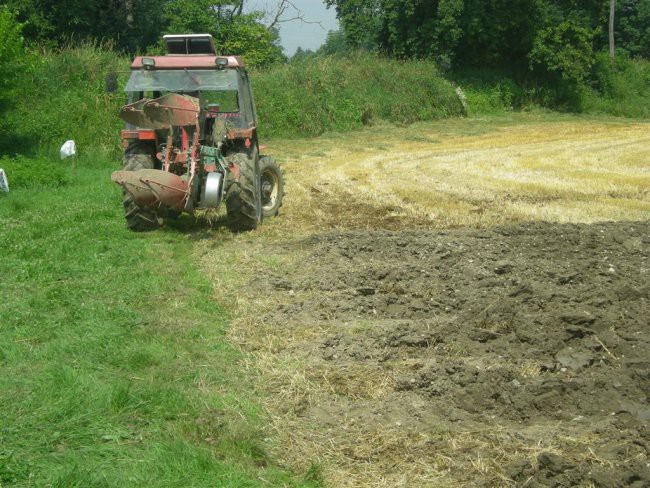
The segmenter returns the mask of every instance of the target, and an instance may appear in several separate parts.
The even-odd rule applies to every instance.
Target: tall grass
[[[346,58],[322,57],[311,57],[255,74],[253,82],[263,134],[275,136],[317,135],[327,131],[345,131],[359,128],[378,119],[404,124],[461,115],[463,108],[452,85],[441,76],[435,64],[428,61],[397,61],[359,53]]]
[[[603,55],[598,57],[594,70],[595,84],[591,87],[582,89],[580,93],[580,112],[609,114],[620,116],[646,118],[650,117],[650,62],[642,59],[631,60],[620,57],[612,61],[608,56]]]
[[[454,73],[452,77],[455,83],[459,85],[467,98],[467,109],[468,115],[481,115],[500,114],[518,109],[524,105],[525,95],[524,89],[511,78],[492,70],[474,70],[467,69]]]
[[[118,109],[125,102],[122,95],[105,93],[105,75],[111,71],[125,71],[128,67],[127,60],[99,45],[87,44],[54,51],[46,50],[29,53],[26,59],[16,72],[17,82],[14,89],[4,100],[3,115],[0,125],[0,147],[4,153],[38,153],[52,156],[66,139],[74,139],[80,151],[113,152],[119,148],[118,139],[119,128],[123,125],[117,116]]]
[[[357,128],[378,119],[402,123],[459,115],[462,109],[452,86],[440,76],[434,63],[422,61],[401,62],[383,59],[370,55],[356,55],[349,59],[321,58],[280,66],[264,71],[253,71],[252,77],[258,109],[260,130],[263,136],[308,136],[330,131],[344,131]],[[124,93],[108,94],[104,92],[106,73],[120,70],[123,82],[128,75],[129,60],[98,45],[87,44],[54,51],[46,50],[30,55],[29,61],[16,73],[20,83],[4,104],[4,117],[0,124],[0,148],[4,153],[45,152],[48,156],[66,139],[75,139],[81,151],[109,152],[116,156],[119,151],[118,133],[122,123],[117,116],[118,109],[125,101]]]
[[[253,70],[251,77],[258,108],[260,135],[264,137],[314,136],[329,131],[348,131],[379,120],[402,124],[461,115],[464,111],[453,85],[441,75],[433,62],[391,60],[368,54],[359,53],[344,57],[310,57],[264,70]],[[0,96],[0,154],[35,154],[53,156],[65,140],[74,138],[80,151],[101,160],[118,160],[121,149],[118,136],[122,123],[116,114],[127,98],[123,92],[108,94],[104,92],[105,78],[110,71],[118,71],[123,85],[128,75],[129,59],[97,44],[87,44],[55,50],[31,51],[16,69],[13,90]],[[487,70],[454,74],[454,79],[467,95],[469,115],[493,114],[539,106],[575,112],[600,113],[636,117],[650,117],[650,62],[619,59],[613,63],[606,57],[600,57],[594,69],[592,86],[570,89],[537,84],[527,85]]]

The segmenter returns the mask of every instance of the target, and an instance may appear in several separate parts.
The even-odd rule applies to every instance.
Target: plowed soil
[[[318,339],[290,341],[276,349],[305,360],[307,380],[320,386],[317,403],[307,397],[284,413],[296,416],[306,434],[338,449],[354,472],[368,465],[381,466],[381,478],[394,481],[418,475],[408,463],[431,463],[447,483],[494,486],[505,483],[530,486],[649,486],[648,453],[650,446],[648,391],[650,387],[650,285],[649,276],[650,222],[583,225],[536,223],[482,230],[333,233],[312,238],[302,243],[304,258],[279,272],[257,277],[251,284],[255,293],[274,297],[279,306],[261,320],[290,338],[297,329],[321,330]],[[279,246],[270,251],[279,254],[296,252]]]
[[[588,120],[518,115],[512,120],[458,120],[404,128],[379,127],[345,136],[334,134],[309,141],[284,141],[270,149],[286,165],[288,194],[282,214],[254,234],[202,241],[196,252],[214,283],[216,296],[233,314],[230,339],[243,348],[269,418],[268,447],[293,468],[332,487],[445,487],[650,486],[650,402],[650,200],[648,172],[648,125],[616,120]]]

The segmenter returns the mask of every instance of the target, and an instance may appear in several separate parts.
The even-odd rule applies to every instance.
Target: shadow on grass
[[[198,241],[206,239],[215,239],[215,235],[221,235],[225,238],[229,238],[232,234],[228,227],[226,217],[223,215],[216,216],[212,215],[192,215],[184,214],[175,219],[169,218],[165,220],[164,231],[188,236],[193,241]]]

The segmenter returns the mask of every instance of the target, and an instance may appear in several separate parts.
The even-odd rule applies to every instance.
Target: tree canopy
[[[330,34],[318,54],[331,54],[342,50],[361,49],[379,52],[395,58],[422,58],[435,60],[441,68],[491,68],[516,74],[532,73],[537,77],[579,82],[588,78],[598,52],[606,50],[609,42],[608,29],[610,0],[322,0],[326,5],[335,9],[341,30]],[[265,19],[264,12],[251,12],[245,9],[245,0],[0,0],[0,4],[21,25],[24,41],[53,46],[89,39],[109,41],[116,49],[131,52],[141,52],[159,43],[163,33],[207,32],[212,34],[221,53],[243,54],[251,65],[264,66],[284,59],[276,26],[280,16],[292,4],[287,0],[274,0],[277,11],[274,19]],[[650,0],[617,0],[614,27],[617,54],[650,59]]]
[[[608,41],[608,28],[609,0],[324,0],[328,6],[335,8],[347,48],[376,50],[391,56],[405,58],[411,57],[436,59],[441,66],[492,68],[520,73],[533,70],[568,80],[580,81],[585,78],[594,62],[594,53],[606,48]],[[650,0],[618,0],[616,8],[616,22],[617,48],[623,53],[650,59]]]
[[[18,20],[24,24],[23,33],[25,40],[51,46],[61,45],[71,41],[89,40],[108,41],[118,49],[130,52],[144,51],[149,47],[159,43],[162,35],[166,33],[203,32],[213,34],[219,50],[223,53],[245,55],[248,62],[254,65],[266,65],[284,59],[280,45],[277,29],[264,25],[262,12],[244,13],[244,0],[1,0],[0,4],[15,12]]]
[[[0,6],[0,89],[3,90],[7,88],[11,81],[15,79],[15,75],[11,72],[16,69],[15,62],[23,55],[23,50],[22,25],[16,22],[15,14],[5,6]]]

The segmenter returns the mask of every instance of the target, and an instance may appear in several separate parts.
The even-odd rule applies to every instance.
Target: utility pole
[[[615,14],[616,4],[616,0],[610,0],[610,4],[609,27],[609,53],[611,58],[615,58],[615,45],[614,30]]]

